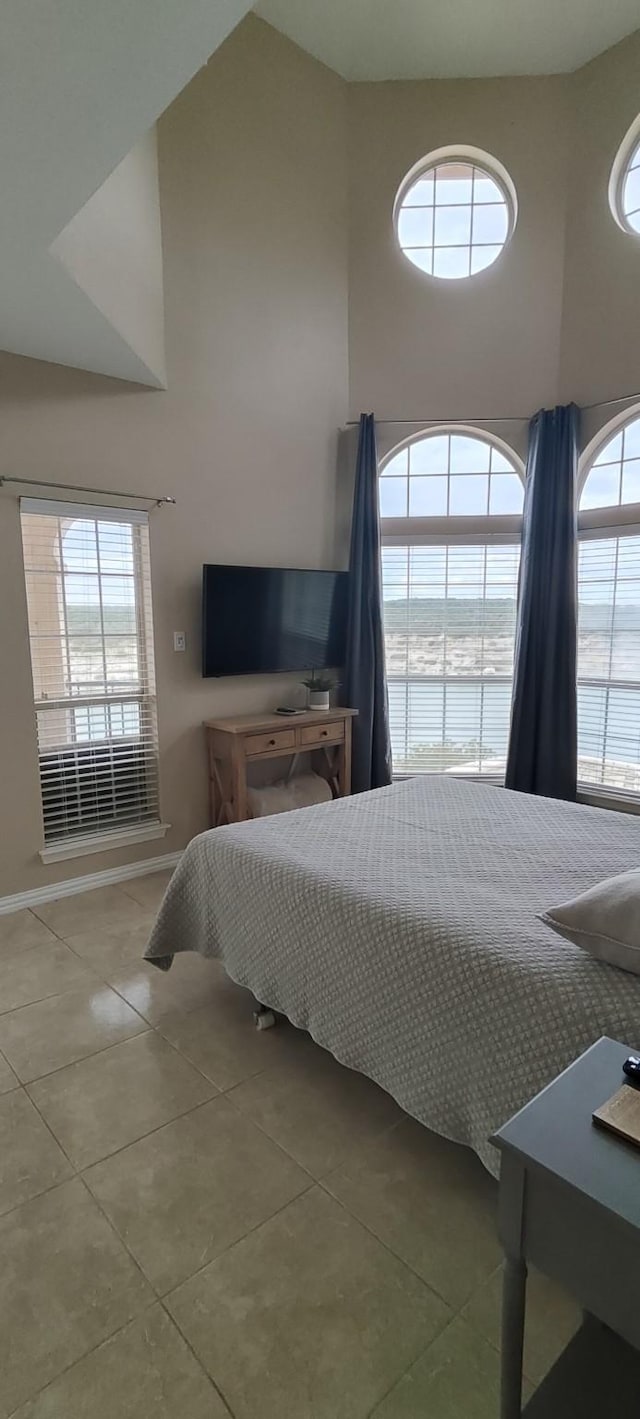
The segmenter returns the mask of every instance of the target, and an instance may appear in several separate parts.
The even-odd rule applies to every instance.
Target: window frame
[[[33,564],[24,563],[28,639],[32,672],[32,692],[42,818],[43,845],[39,854],[45,864],[163,837],[170,825],[162,822],[160,811],[159,756],[148,524],[148,513],[104,504],[80,504],[58,500],[22,498],[20,504],[20,517],[25,552],[29,538],[28,528],[31,517],[51,519],[51,553],[57,561],[58,594],[65,609],[65,617],[53,639],[59,640],[62,670],[67,679],[70,673],[65,576],[73,574],[62,565],[62,539],[76,522],[121,524],[130,526],[134,629],[129,633],[134,640],[138,676],[131,690],[122,684],[110,691],[106,669],[107,648],[102,610],[104,589],[101,576],[119,575],[101,568],[99,545],[96,541],[97,570],[89,575],[97,577],[101,629],[99,637],[106,678],[94,695],[88,692],[55,694],[37,693],[44,668],[33,659],[32,645],[42,638],[32,622],[32,607],[37,609],[37,584],[41,571],[36,559],[41,552],[38,541],[44,534],[37,529]],[[109,706],[134,704],[139,707],[138,737],[146,773],[150,774],[147,790],[149,811],[140,816],[107,818],[103,828],[94,823],[83,833],[81,804],[72,816],[79,826],[47,837],[42,765],[47,755],[73,753],[108,751],[110,745],[123,746],[137,738],[133,731],[115,733],[109,715]],[[46,713],[66,715],[66,729],[58,744],[49,746],[40,738],[39,721]],[[92,708],[104,710],[105,734],[83,736],[75,719],[75,711],[87,711],[87,729]],[[114,806],[118,790],[114,786]]]
[[[518,201],[516,189],[510,174],[501,162],[491,154],[474,146],[454,144],[443,146],[433,150],[413,164],[400,183],[394,200],[392,214],[395,243],[404,260],[422,277],[439,285],[463,285],[468,281],[479,278],[492,269],[502,257],[514,234],[518,219]],[[476,167],[496,183],[503,195],[507,211],[507,231],[499,253],[489,265],[461,276],[448,278],[425,271],[412,262],[400,240],[399,231],[399,219],[407,194],[416,182],[440,165],[457,162]]]
[[[577,505],[578,542],[605,540],[618,537],[640,536],[640,503],[620,504],[581,510],[580,505],[582,495],[597,458],[605,446],[627,426],[640,419],[640,405],[631,404],[600,428],[583,449],[579,459],[576,497]],[[577,801],[600,807],[640,813],[640,792],[625,791],[604,785],[594,785],[578,779]],[[640,138],[640,117],[637,121],[637,133],[633,142],[634,147]],[[577,686],[580,686],[579,663],[577,659]]]
[[[434,516],[380,517],[381,546],[422,546],[520,546],[524,513],[514,514],[460,515]],[[526,471],[524,461],[515,449],[502,438],[479,427],[465,423],[442,422],[427,426],[411,433],[378,459],[378,482],[384,474],[384,467],[403,450],[432,436],[445,435],[470,437],[493,448],[509,460],[521,480],[524,494]],[[454,776],[500,785],[504,783],[504,775],[476,774],[460,769]],[[418,772],[407,770],[394,771],[394,781],[419,776]],[[385,684],[389,676],[385,670]]]
[[[623,191],[631,158],[640,144],[640,115],[639,113],[628,129],[617,151],[611,170],[608,187],[608,197],[610,210],[616,224],[624,233],[637,241],[640,240],[640,231],[630,225],[623,208]]]

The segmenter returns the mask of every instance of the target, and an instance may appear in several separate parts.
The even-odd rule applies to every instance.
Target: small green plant
[[[301,683],[311,692],[326,692],[335,688],[338,683],[336,676],[329,672],[319,672],[312,670],[311,675],[303,679]]]

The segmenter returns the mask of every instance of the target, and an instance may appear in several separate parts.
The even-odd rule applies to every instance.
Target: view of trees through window
[[[396,771],[442,771],[458,769],[499,776],[504,770],[512,683],[519,550],[517,546],[464,545],[383,547],[385,645],[394,761]]]

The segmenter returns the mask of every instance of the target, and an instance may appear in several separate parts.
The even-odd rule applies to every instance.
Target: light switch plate
[[[186,633],[183,631],[174,631],[174,652],[182,652],[186,650]]]

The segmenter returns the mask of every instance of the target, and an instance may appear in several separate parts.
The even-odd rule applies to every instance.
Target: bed
[[[191,841],[170,883],[145,956],[166,969],[175,953],[190,950],[221,959],[229,975],[275,1011],[281,1012],[344,1063],[375,1080],[410,1114],[434,1131],[474,1149],[491,1173],[497,1173],[497,1155],[488,1140],[491,1133],[602,1033],[640,1047],[640,978],[599,962],[553,933],[535,915],[607,877],[640,865],[640,817],[515,793],[491,786],[436,776],[410,780],[370,793],[206,833]]]

